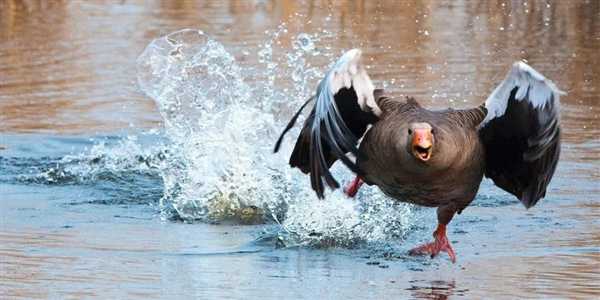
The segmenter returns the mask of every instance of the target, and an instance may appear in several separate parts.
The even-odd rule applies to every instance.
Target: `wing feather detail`
[[[485,148],[486,156],[486,167],[485,174],[494,181],[496,185],[516,196],[528,208],[534,206],[539,200],[545,196],[547,187],[553,177],[560,154],[560,95],[564,94],[553,83],[538,72],[523,62],[516,62],[503,81],[486,100],[485,105],[488,111],[485,119],[480,125],[479,133]]]
[[[361,172],[348,153],[358,155],[357,145],[359,140],[365,133],[369,124],[376,122],[381,112],[374,98],[374,86],[361,62],[361,50],[353,49],[348,51],[339,58],[319,84],[314,98],[315,104],[298,138],[290,159],[291,167],[297,167],[305,173],[310,173],[311,186],[319,198],[324,198],[325,184],[333,189],[338,188],[339,184],[328,169],[338,159],[354,172],[360,174]]]

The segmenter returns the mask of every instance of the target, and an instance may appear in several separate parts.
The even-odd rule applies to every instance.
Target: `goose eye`
[[[433,134],[435,133],[434,129],[431,129],[430,133],[431,131],[431,134]]]
[[[408,134],[411,135],[412,135],[412,129],[408,129]]]

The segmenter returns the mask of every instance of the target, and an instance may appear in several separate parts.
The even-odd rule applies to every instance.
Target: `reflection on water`
[[[160,298],[165,296],[298,298],[333,297],[356,298],[410,297],[427,299],[504,297],[595,297],[600,293],[600,211],[597,182],[600,178],[600,100],[600,1],[335,1],[159,1],[129,2],[13,1],[0,1],[0,133],[0,156],[9,151],[43,151],[82,149],[64,141],[39,140],[40,147],[22,150],[10,133],[82,134],[159,127],[160,119],[153,102],[138,91],[135,82],[135,60],[151,39],[185,27],[201,29],[225,45],[245,67],[263,68],[256,53],[282,22],[288,30],[272,45],[285,53],[299,33],[329,32],[316,46],[327,47],[330,54],[352,47],[363,47],[374,81],[396,95],[412,95],[430,107],[463,107],[481,103],[515,60],[524,59],[556,82],[568,95],[562,98],[564,153],[558,176],[550,192],[554,196],[529,212],[510,204],[497,207],[477,204],[456,220],[453,234],[461,261],[454,267],[441,260],[412,260],[402,256],[391,258],[342,250],[276,250],[274,245],[252,245],[255,227],[192,225],[157,221],[151,208],[135,206],[134,197],[142,203],[157,203],[156,178],[135,169],[115,186],[102,181],[98,189],[83,181],[51,187],[8,185],[0,178],[0,298],[86,298]],[[69,205],[112,195],[121,199],[106,206],[97,201],[81,205]],[[330,57],[314,56],[309,63],[315,66],[326,66]],[[419,230],[407,243],[414,243],[428,230]],[[249,82],[269,79],[249,76]],[[9,163],[0,159],[3,169]]]
[[[412,297],[420,299],[430,299],[443,300],[448,299],[449,296],[465,296],[465,293],[469,290],[457,290],[456,285],[454,281],[449,282],[441,281],[435,281],[425,282],[414,280],[410,281],[411,287],[406,289],[412,291]]]

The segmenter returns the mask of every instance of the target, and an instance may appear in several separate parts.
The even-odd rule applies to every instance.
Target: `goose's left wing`
[[[553,83],[538,72],[523,62],[516,62],[504,80],[486,100],[485,105],[488,111],[485,119],[480,125],[479,133],[484,145],[486,154],[486,164],[485,175],[493,180],[496,185],[516,196],[528,208],[533,206],[545,195],[547,187],[554,173],[560,155],[560,137],[559,98],[562,93]]]

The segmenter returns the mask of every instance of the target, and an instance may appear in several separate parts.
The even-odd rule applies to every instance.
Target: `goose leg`
[[[424,255],[428,254],[433,258],[441,252],[446,252],[449,256],[453,264],[456,262],[456,256],[451,244],[446,235],[446,229],[447,225],[453,217],[455,211],[453,206],[450,207],[446,206],[440,206],[438,209],[438,224],[437,229],[433,232],[434,241],[417,247],[409,251],[409,255]]]
[[[344,190],[347,196],[353,198],[357,193],[359,189],[362,185],[365,182],[358,176],[355,177],[355,178]]]

